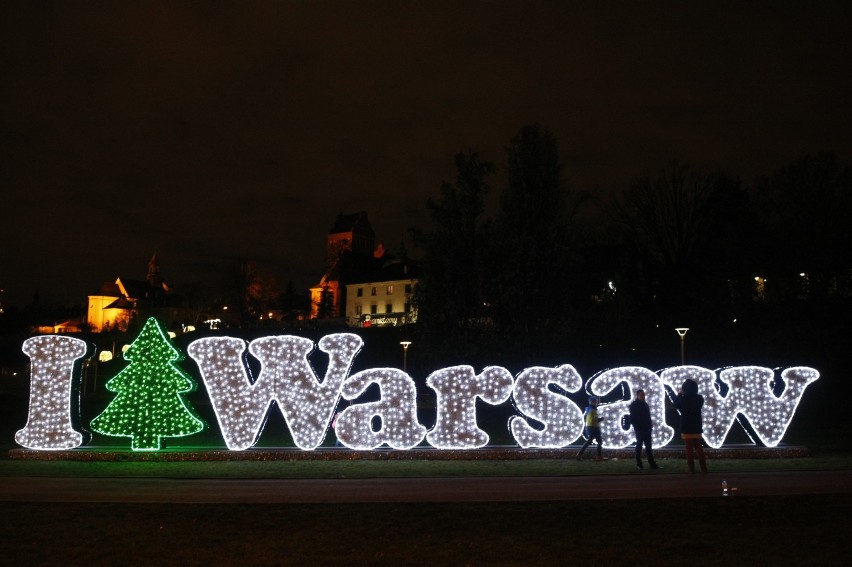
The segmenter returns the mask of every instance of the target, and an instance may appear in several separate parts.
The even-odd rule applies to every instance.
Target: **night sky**
[[[749,182],[807,153],[834,149],[843,160],[852,158],[852,2],[509,2],[355,2],[4,2],[0,8],[0,281],[6,303],[24,306],[38,292],[43,303],[84,303],[86,295],[117,276],[144,280],[148,259],[157,252],[164,277],[174,284],[219,283],[227,266],[249,258],[304,290],[323,274],[325,235],[339,212],[368,211],[379,240],[393,251],[407,227],[426,224],[424,201],[455,176],[453,155],[471,148],[504,169],[506,144],[522,125],[537,122],[557,136],[568,185],[601,194],[624,189],[632,178],[677,158],[705,170],[723,168]],[[495,195],[503,179],[492,179]]]

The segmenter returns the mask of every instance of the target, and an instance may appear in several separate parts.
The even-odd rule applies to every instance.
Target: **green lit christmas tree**
[[[182,370],[174,364],[183,359],[183,355],[172,344],[159,322],[153,317],[148,319],[139,335],[126,351],[123,357],[131,363],[106,383],[107,390],[118,394],[99,416],[91,421],[92,430],[105,435],[131,437],[133,450],[148,451],[161,449],[161,438],[186,436],[203,430],[205,425],[185,399],[183,394],[196,390],[197,384]]]

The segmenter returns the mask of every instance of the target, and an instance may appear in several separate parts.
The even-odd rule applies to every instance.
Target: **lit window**
[[[376,296],[377,294],[377,287],[373,286],[371,289],[371,294],[372,296]]]
[[[386,294],[388,295],[392,295],[394,291],[394,286],[392,285],[388,285],[387,287]]]

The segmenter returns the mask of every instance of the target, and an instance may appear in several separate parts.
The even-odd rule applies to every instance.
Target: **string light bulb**
[[[497,366],[487,367],[478,375],[471,366],[457,366],[436,370],[425,381],[436,394],[436,421],[429,431],[418,421],[416,382],[403,369],[375,368],[348,375],[364,342],[356,334],[342,333],[324,336],[316,345],[308,339],[291,335],[262,337],[249,342],[233,337],[206,337],[190,343],[187,352],[197,365],[227,448],[240,451],[256,445],[271,406],[275,401],[297,448],[311,451],[323,443],[341,397],[352,403],[337,415],[336,434],[344,447],[367,451],[384,445],[401,451],[426,442],[439,449],[473,449],[487,445],[490,437],[477,424],[477,401],[497,405],[511,399],[518,414],[511,417],[507,426],[519,447],[561,448],[579,439],[583,426],[582,412],[568,395],[582,391],[583,379],[572,365],[526,368],[514,380],[507,369]],[[703,410],[704,438],[710,447],[721,447],[736,421],[742,425],[754,442],[771,447],[779,445],[808,386],[819,378],[819,371],[803,365],[775,371],[760,366],[742,366],[713,371],[697,366],[681,366],[657,372],[632,366],[604,370],[585,383],[585,392],[612,401],[599,405],[604,448],[623,448],[635,442],[632,427],[621,425],[637,389],[645,390],[653,424],[652,441],[654,448],[667,445],[675,433],[665,420],[665,389],[672,395],[686,379],[695,381],[705,399]],[[133,450],[159,450],[163,438],[188,436],[205,427],[185,398],[197,385],[176,363],[183,359],[155,318],[148,320],[136,340],[122,351],[130,364],[106,384],[107,389],[118,394],[90,426],[103,435],[130,437]],[[40,450],[74,449],[91,438],[79,423],[81,359],[90,351],[86,342],[70,337],[52,335],[28,338],[21,348],[31,359],[30,405],[26,426],[15,434],[15,441],[24,447]],[[329,357],[322,380],[308,359],[316,346]],[[378,401],[360,401],[374,385],[378,387]],[[249,354],[260,364],[257,379],[252,377]]]
[[[363,342],[358,335],[347,333],[326,335],[318,343],[319,349],[330,356],[324,380],[320,381],[307,358],[314,349],[314,343],[308,339],[291,335],[262,337],[251,342],[248,347],[249,352],[262,364],[257,380],[252,380],[245,359],[246,342],[241,339],[229,337],[209,337],[196,340],[189,345],[188,353],[198,366],[227,447],[232,450],[243,450],[253,446],[261,434],[270,405],[275,401],[282,412],[295,445],[304,450],[315,450],[323,441],[339,398],[342,385]]]
[[[703,437],[710,447],[717,448],[722,446],[735,421],[739,423],[751,438],[768,447],[775,447],[780,443],[802,398],[805,388],[819,378],[819,372],[812,368],[799,366],[785,369],[776,377],[776,372],[768,368],[756,366],[742,366],[723,369],[718,374],[708,369],[695,366],[684,366],[664,370],[661,374],[661,381],[672,390],[674,396],[686,379],[692,380],[698,384],[698,393],[704,397],[704,405],[702,409]],[[783,391],[776,395],[776,390],[781,387]]]
[[[582,388],[582,378],[572,365],[564,365],[556,368],[537,367],[529,368],[520,373],[515,380],[513,388],[513,402],[520,415],[510,417],[509,426],[515,441],[523,448],[537,447],[544,448],[560,448],[568,445],[579,438],[583,429],[582,410],[569,398],[551,390],[552,385],[572,394]],[[540,424],[540,428],[532,426],[524,417],[534,419]]]
[[[68,336],[47,335],[29,338],[22,344],[22,350],[31,360],[31,375],[28,419],[26,426],[15,433],[15,441],[23,447],[41,450],[55,450],[76,448],[88,441],[89,435],[80,428],[80,396],[78,362],[89,352],[87,342]]]
[[[346,407],[339,415],[335,424],[335,430],[338,440],[346,447],[358,450],[366,450],[373,449],[385,444],[394,449],[401,450],[411,449],[422,442],[426,433],[426,428],[417,421],[417,394],[414,380],[403,371],[393,368],[380,368],[362,371],[352,376],[344,382],[342,394],[346,400],[355,400],[374,384],[379,387],[379,401],[356,404]],[[378,428],[373,427],[377,421]]]
[[[188,436],[204,429],[206,425],[197,415],[186,399],[185,394],[194,391],[198,385],[175,363],[183,359],[183,355],[172,343],[161,324],[153,317],[147,320],[138,336],[123,355],[130,364],[106,383],[107,390],[118,394],[101,414],[91,421],[92,430],[105,435],[131,438],[131,448],[135,451],[155,451],[161,448],[163,438]]]
[[[494,405],[507,401],[511,395],[513,383],[512,375],[505,368],[494,366],[485,368],[478,376],[471,366],[456,366],[436,371],[428,376],[426,382],[437,394],[437,409],[436,424],[427,434],[427,441],[434,447],[440,449],[466,449],[482,447],[488,444],[489,435],[477,425],[476,414],[476,402],[477,398]]]
[[[626,430],[622,425],[623,418],[629,415],[629,406],[637,390],[642,389],[646,394],[646,402],[650,409],[652,424],[652,447],[666,446],[674,436],[674,430],[665,423],[665,391],[658,375],[644,367],[621,367],[601,372],[588,381],[586,388],[588,393],[602,398],[610,395],[620,386],[626,387],[626,400],[598,405],[598,414],[601,420],[601,433],[604,447],[612,449],[625,447],[635,442],[635,435],[632,424]]]

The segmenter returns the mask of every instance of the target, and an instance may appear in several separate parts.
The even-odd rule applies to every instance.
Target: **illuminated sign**
[[[756,442],[775,447],[786,432],[806,387],[820,376],[810,367],[792,367],[779,372],[756,366],[732,367],[717,372],[696,366],[681,366],[656,372],[640,367],[620,367],[599,373],[585,382],[572,365],[527,368],[514,377],[506,368],[490,366],[478,373],[470,365],[439,369],[428,376],[425,383],[436,395],[436,424],[428,431],[417,419],[417,391],[412,376],[397,368],[374,368],[350,374],[354,360],[364,343],[355,333],[328,334],[315,345],[309,339],[288,335],[267,336],[248,341],[231,337],[205,337],[190,343],[187,353],[197,366],[226,446],[231,450],[245,450],[256,444],[273,404],[280,409],[296,447],[310,451],[322,445],[333,419],[340,444],[354,450],[369,450],[384,446],[404,450],[426,443],[438,449],[473,449],[487,445],[490,437],[477,423],[477,403],[496,405],[512,401],[516,410],[507,427],[521,448],[562,448],[577,442],[583,431],[582,411],[571,397],[594,395],[610,402],[598,405],[604,448],[623,448],[635,442],[632,428],[621,425],[636,390],[644,389],[654,425],[653,446],[666,446],[675,432],[665,421],[666,396],[676,391],[684,380],[695,380],[704,399],[704,439],[711,447],[720,447],[736,421],[743,425]],[[92,429],[105,435],[130,437],[133,450],[159,450],[163,438],[189,436],[205,427],[185,397],[196,383],[175,364],[183,357],[152,318],[124,355],[130,363],[105,385],[116,397],[91,424]],[[89,441],[79,422],[79,363],[89,351],[85,342],[65,336],[41,336],[26,340],[22,349],[32,360],[30,403],[27,425],[14,436],[18,445],[43,450],[71,449]],[[316,346],[329,357],[324,376],[318,376],[309,359]],[[341,399],[350,402],[335,417]],[[248,365],[248,354],[259,364]],[[253,378],[251,366],[261,370]],[[368,389],[379,396],[365,397]]]
[[[79,429],[79,375],[76,368],[88,351],[88,344],[81,340],[64,336],[37,336],[25,341],[21,350],[31,359],[30,403],[26,427],[16,432],[15,441],[25,447],[41,449],[60,449],[77,447],[84,443],[85,435]]]
[[[137,338],[123,354],[130,364],[105,384],[107,390],[118,394],[102,413],[90,422],[92,429],[104,435],[130,437],[133,450],[157,450],[161,448],[162,438],[186,436],[201,431],[205,426],[187,403],[183,395],[194,390],[197,386],[186,373],[174,364],[184,358],[172,344],[165,331],[154,318],[150,317]]]
[[[365,327],[377,326],[380,327],[405,325],[407,321],[406,313],[393,313],[380,316],[367,314],[360,317],[360,326]]]

